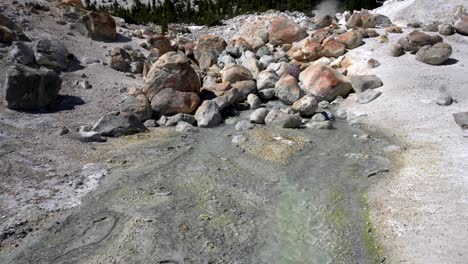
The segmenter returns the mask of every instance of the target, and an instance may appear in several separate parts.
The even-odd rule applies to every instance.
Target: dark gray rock
[[[34,52],[26,43],[22,42],[13,42],[13,44],[9,54],[9,59],[13,61],[13,62],[17,62],[24,65],[28,65],[34,63],[35,59],[34,56]]]
[[[58,70],[66,70],[68,66],[68,59],[69,53],[65,45],[61,41],[50,39],[44,39],[39,40],[36,44],[34,50],[36,61],[38,65],[44,66],[51,69]]]
[[[119,112],[112,112],[101,117],[91,130],[93,132],[97,132],[104,136],[115,137],[134,134],[141,132],[149,131],[141,122],[136,116],[132,115],[125,116],[120,114]]]
[[[348,76],[348,77],[352,84],[353,88],[356,93],[361,93],[367,90],[374,89],[383,86],[383,83],[379,77],[375,75],[351,75],[353,76]]]
[[[16,65],[7,70],[7,72],[3,89],[4,93],[4,98],[7,108],[19,110],[31,110],[47,106],[56,98],[61,87],[62,80],[55,71],[44,69],[35,69],[20,65]]]

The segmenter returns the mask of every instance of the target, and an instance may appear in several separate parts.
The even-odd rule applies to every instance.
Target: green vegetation
[[[313,9],[323,0],[162,0],[162,4],[155,0],[149,1],[148,4],[144,4],[139,0],[133,0],[134,3],[130,9],[120,6],[116,0],[112,5],[105,6],[101,5],[99,6],[89,0],[84,1],[89,10],[99,10],[123,18],[129,23],[139,24],[148,22],[152,22],[160,25],[164,28],[167,28],[168,23],[191,23],[210,26],[219,24],[221,20],[226,19],[242,14],[257,12],[264,12],[269,10],[292,11],[300,11],[312,16]],[[359,10],[362,8],[373,8],[377,5],[374,0],[341,0],[341,8],[351,10]]]

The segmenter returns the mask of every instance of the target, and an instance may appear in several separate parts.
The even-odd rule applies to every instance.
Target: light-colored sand
[[[390,34],[390,43],[382,44],[376,39],[366,39],[367,44],[350,52],[358,62],[350,68],[350,73],[369,74],[376,74],[383,80],[384,86],[378,89],[384,93],[377,100],[365,105],[357,105],[352,98],[346,100],[343,106],[356,113],[366,114],[364,122],[383,128],[386,132],[399,138],[407,150],[402,152],[401,171],[395,171],[393,176],[382,181],[371,191],[372,217],[382,235],[382,241],[387,248],[388,263],[468,263],[468,138],[463,137],[461,128],[455,124],[451,113],[468,111],[468,38],[457,34],[443,39],[454,47],[452,65],[432,66],[418,62],[411,53],[398,58],[391,57],[387,54],[388,48],[404,34]],[[443,84],[457,102],[450,106],[439,106],[434,101],[439,89]],[[371,70],[365,63],[371,58],[379,60],[382,66]],[[405,34],[411,32],[406,29]]]

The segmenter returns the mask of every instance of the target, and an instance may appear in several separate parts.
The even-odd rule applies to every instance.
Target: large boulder
[[[303,84],[303,88],[307,94],[312,94],[321,99],[329,101],[334,100],[338,96],[346,97],[350,93],[353,88],[349,80],[344,76],[328,66],[318,63],[319,64],[312,65],[302,72],[301,73],[299,79]]]
[[[452,48],[449,44],[441,42],[440,42],[430,46],[425,46],[419,49],[419,50],[416,54],[416,59],[427,64],[435,65],[439,65],[443,63],[447,60],[448,60],[450,56],[452,53]]]
[[[215,102],[211,100],[207,100],[202,103],[202,104],[197,110],[195,114],[195,118],[199,127],[213,127],[221,123],[222,122],[222,118],[219,106]]]
[[[120,110],[121,114],[126,115],[133,115],[137,117],[141,122],[143,122],[151,118],[153,114],[153,110],[152,109],[150,103],[144,94],[139,94],[135,96],[131,95],[128,95],[122,103],[120,107]]]
[[[331,39],[323,44],[322,55],[326,57],[332,57],[337,58],[343,55],[344,55],[346,46],[342,43],[334,39]]]
[[[191,92],[183,92],[177,91],[171,88],[166,88],[153,97],[151,101],[151,106],[154,111],[159,114],[164,115],[168,115],[180,113],[193,113],[200,103],[200,99],[197,93]]]
[[[284,112],[279,109],[273,108],[275,109],[270,110],[266,116],[264,122],[265,120],[265,124],[272,126],[276,126],[284,128],[296,128],[300,127],[302,123],[302,119],[300,115],[298,114],[289,114]]]
[[[112,16],[103,13],[89,12],[80,19],[86,29],[87,32],[85,32],[87,36],[94,40],[101,41],[107,41],[111,42],[115,41],[117,37],[116,26],[115,21]]]
[[[283,16],[279,16],[272,20],[271,22],[269,34],[269,42],[274,45],[292,44],[294,42],[299,41],[306,37],[307,35],[306,29],[303,28],[299,25],[293,21]]]
[[[305,56],[308,61],[314,61],[322,57],[322,46],[320,43],[316,42],[306,41],[306,42],[302,48],[302,52]]]
[[[366,29],[368,28],[383,27],[387,27],[392,25],[391,20],[387,17],[383,15],[377,14],[372,14],[368,11],[366,10],[362,10],[364,11],[355,11],[348,20],[346,24],[347,29],[351,28],[353,29],[362,28]]]
[[[468,35],[468,13],[465,13],[459,17],[455,22],[454,26],[457,33],[464,35]]]
[[[69,54],[68,50],[64,44],[60,41],[52,39],[44,39],[39,40],[34,47],[34,51],[37,64],[51,69],[58,70],[66,70],[68,66],[68,58]]]
[[[434,45],[434,44],[439,42],[443,42],[443,40],[439,35],[433,36],[420,31],[415,30],[407,35],[405,38],[402,38],[398,40],[398,44],[402,46],[405,51],[416,52],[422,47],[428,45]]]
[[[197,42],[194,48],[194,55],[195,59],[202,70],[206,70],[216,63],[219,55],[227,46],[226,41],[218,36],[214,35],[205,35],[200,37]]]
[[[357,32],[353,30],[351,31],[349,31],[338,36],[336,40],[342,43],[346,46],[347,49],[353,49],[358,47],[363,44],[362,37],[362,35]]]
[[[243,66],[234,64],[233,64],[226,66],[221,72],[221,77],[223,82],[229,82],[232,84],[237,82],[249,80],[253,80],[253,78],[252,74],[248,69]]]
[[[258,19],[258,20],[247,22],[240,27],[238,32],[238,36],[246,41],[252,48],[252,49],[256,50],[261,47],[268,42],[269,38],[269,34],[266,25],[266,21],[262,20],[263,19]]]
[[[100,118],[92,128],[90,132],[96,132],[103,136],[116,137],[125,135],[129,135],[141,132],[149,131],[136,116],[132,115],[123,115],[118,112],[112,112],[107,114]]]
[[[158,35],[156,35],[151,36],[148,40],[148,45],[150,50],[153,49],[157,49],[159,52],[159,56],[161,56],[168,52],[173,51],[175,51],[174,50],[169,40],[165,36],[156,34]]]
[[[35,69],[23,66],[17,65],[7,70],[5,81],[3,89],[4,95],[4,100],[7,108],[18,110],[31,110],[47,106],[56,98],[61,87],[62,80],[55,71],[44,69]]]
[[[185,54],[173,52],[168,52],[159,58],[152,66],[146,77],[143,89],[150,101],[151,101],[154,96],[161,91],[167,88],[171,88],[177,91],[184,92],[193,92],[198,93],[201,87],[199,76],[195,70],[191,66],[189,58]]]
[[[299,86],[297,82],[296,78],[290,75],[283,75],[276,84],[275,87],[275,93],[276,97],[280,99],[283,103],[290,105],[291,105],[298,100],[303,96],[303,92]]]

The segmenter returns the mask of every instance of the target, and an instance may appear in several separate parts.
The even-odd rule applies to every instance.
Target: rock
[[[273,99],[275,96],[275,89],[273,88],[269,88],[267,89],[263,89],[265,90],[258,91],[258,94],[261,99],[268,100]]]
[[[344,109],[338,109],[337,111],[336,109],[335,116],[337,119],[346,120],[347,118],[347,111]]]
[[[402,33],[402,28],[397,26],[392,25],[394,26],[389,26],[385,28],[385,31],[389,33],[395,33],[399,34]]]
[[[438,26],[438,31],[441,35],[445,35],[447,36],[455,34],[455,28],[450,24],[442,24]]]
[[[322,57],[322,47],[320,43],[313,42],[309,41],[307,41],[304,44],[303,48],[302,46],[302,52],[308,61],[314,61]]]
[[[368,67],[375,68],[381,65],[381,63],[377,60],[371,58],[371,60],[370,58],[367,62],[367,64],[370,66]]]
[[[354,90],[357,93],[361,93],[367,90],[372,89],[374,89],[383,86],[383,83],[379,77],[375,75],[351,75],[353,76],[348,76],[348,78],[351,82]]]
[[[103,136],[115,137],[132,134],[149,131],[141,122],[136,116],[132,115],[125,116],[121,115],[117,112],[112,112],[101,117],[93,127],[90,131],[99,133]]]
[[[235,126],[235,130],[240,131],[250,130],[254,128],[256,126],[250,122],[246,120],[240,120]]]
[[[61,42],[57,40],[49,39],[40,39],[36,44],[34,50],[36,60],[37,64],[55,70],[66,70],[68,66],[68,57],[69,53],[65,45]]]
[[[151,119],[146,120],[144,123],[143,123],[145,127],[157,127],[159,126],[156,121],[157,120]]]
[[[318,29],[324,28],[330,26],[333,22],[333,18],[329,15],[323,15],[325,16],[320,16],[316,17],[314,23],[315,21],[315,28]]]
[[[275,71],[271,69],[268,69],[264,71],[260,72],[257,78],[257,90],[261,91],[262,90],[267,89],[274,88],[276,83],[279,79],[279,78]]]
[[[423,32],[415,30],[409,34],[404,38],[399,39],[398,42],[403,48],[406,51],[416,52],[422,47],[428,45],[433,45],[439,42],[443,42],[443,39],[439,36],[432,36]]]
[[[234,83],[232,86],[234,88],[238,91],[236,102],[242,102],[246,100],[248,95],[255,92],[256,90],[256,85],[255,81],[249,80],[247,81],[242,81]]]
[[[212,101],[216,103],[218,106],[220,110],[222,110],[227,107],[232,105],[236,102],[237,102],[240,95],[239,90],[236,88],[226,91],[222,96],[219,96],[213,99]]]
[[[455,29],[457,33],[464,35],[468,35],[468,13],[465,13],[462,15],[455,21],[454,26]]]
[[[404,54],[404,50],[402,46],[400,44],[396,43],[391,46],[389,50],[389,55],[393,57],[398,57]]]
[[[248,141],[248,138],[244,137],[246,136],[240,135],[236,135],[232,137],[232,144],[236,145],[234,146],[239,146],[239,145]]]
[[[276,62],[276,61],[273,55],[262,55],[264,56],[260,57],[259,61],[260,65],[264,68],[266,68],[271,64]]]
[[[318,101],[322,100],[332,101],[338,96],[344,97],[348,95],[353,88],[351,84],[348,79],[341,74],[336,71],[328,66],[320,64],[310,65],[305,71],[301,72],[299,79],[303,84],[303,88],[307,94],[312,94],[318,97]]]
[[[174,126],[178,124],[180,122],[184,122],[193,125],[196,123],[196,120],[194,116],[189,114],[181,113],[180,113],[173,116],[167,117],[164,123],[165,126]]]
[[[91,89],[92,87],[92,85],[86,80],[82,81],[81,81],[77,84],[81,87],[79,88],[86,89]]]
[[[110,60],[109,65],[111,68],[121,72],[129,72],[131,69],[131,64],[130,66],[131,61],[130,54],[129,56],[128,52],[121,48],[117,47],[112,50],[111,56]]]
[[[265,123],[265,119],[269,111],[268,109],[264,108],[260,108],[251,113],[250,118],[250,122],[259,124],[263,124]]]
[[[9,59],[15,62],[17,62],[24,65],[28,65],[34,63],[35,59],[34,55],[34,51],[26,44],[23,42],[13,42],[12,48],[11,49],[9,53]]]
[[[445,106],[451,105],[453,102],[453,100],[451,96],[445,93],[442,93],[437,96],[436,100],[435,100],[438,105]]]
[[[342,43],[334,39],[332,39],[323,44],[323,48],[322,52],[323,56],[328,57],[332,57],[337,58],[343,55],[344,55],[346,46]]]
[[[313,121],[306,124],[306,127],[316,129],[323,129],[328,130],[333,129],[333,125],[331,121],[321,121],[319,122]]]
[[[331,29],[328,27],[320,29],[314,31],[309,40],[309,41],[317,43],[322,43],[326,38],[330,36],[331,32]]]
[[[223,82],[229,82],[233,84],[237,82],[249,80],[253,80],[253,77],[251,73],[248,69],[243,66],[239,65],[227,65],[221,72],[221,77]]]
[[[300,70],[300,66],[296,64],[292,64],[284,62],[279,62],[281,63],[276,63],[269,65],[267,69],[271,69],[275,71],[278,76],[281,77],[284,75],[290,75],[296,78],[297,79],[299,78]]]
[[[157,113],[163,115],[168,115],[180,113],[190,113],[194,112],[200,103],[200,99],[197,93],[191,92],[182,92],[175,90],[171,88],[166,88],[153,97],[151,101],[151,108]]]
[[[100,63],[100,60],[98,58],[94,57],[83,57],[81,61],[83,64],[87,65],[91,64]]]
[[[338,36],[336,40],[342,43],[346,46],[347,49],[353,49],[358,47],[363,44],[362,37],[362,36],[355,31],[349,31],[345,33]]]
[[[317,101],[315,97],[311,95],[307,95],[298,100],[292,105],[292,109],[296,112],[300,113],[302,117],[303,116],[310,116],[314,114],[318,107],[318,105]]]
[[[249,70],[254,80],[255,79],[256,79],[263,68],[260,64],[257,59],[253,58],[249,58],[242,63],[242,67],[243,66]]]
[[[141,74],[143,72],[144,64],[142,61],[135,61],[130,63],[130,72],[136,74]]]
[[[362,104],[366,104],[374,100],[379,97],[382,93],[380,91],[369,89],[371,90],[365,90],[364,92],[360,93],[358,93],[356,100],[357,103]]]
[[[269,35],[265,21],[260,19],[258,20],[250,21],[242,24],[239,29],[238,33],[239,37],[244,39],[254,50],[258,49],[266,43],[267,43],[269,39]]]
[[[283,75],[277,83],[276,82],[275,89],[275,93],[276,97],[286,104],[291,105],[298,100],[303,96],[303,92],[299,86],[296,79],[293,76],[289,75]]]
[[[352,28],[354,29],[359,28],[365,28],[363,29],[378,27],[387,27],[392,25],[391,20],[387,17],[383,15],[377,14],[372,14],[367,11],[368,10],[365,10],[361,11],[356,11],[351,15],[346,24],[347,29]]]
[[[2,26],[0,26],[0,43],[3,43],[10,44],[17,39],[16,33],[12,30],[6,27]]]
[[[191,92],[198,93],[201,85],[199,77],[195,70],[190,66],[190,61],[186,55],[174,52],[168,52],[159,58],[151,67],[145,80],[143,90],[146,94],[149,100],[152,101],[152,98],[161,91],[167,88],[171,88],[180,92]]]
[[[197,132],[200,130],[187,122],[181,121],[179,122],[178,122],[175,128],[176,131],[182,133],[186,133]]]
[[[51,70],[43,69],[35,69],[23,66],[17,65],[7,69],[5,81],[3,88],[5,104],[7,108],[18,110],[29,110],[41,108],[48,105],[57,98],[62,82],[57,73]]]
[[[130,95],[128,95],[122,103],[120,107],[120,111],[122,115],[133,115],[135,116],[142,122],[151,118],[153,114],[153,111],[151,107],[150,103],[144,94],[140,94],[136,96]]]
[[[442,22],[434,21],[426,24],[423,24],[421,28],[422,28],[423,31],[430,32],[438,32],[438,27],[441,23]]]
[[[86,35],[94,40],[101,41],[107,41],[112,42],[117,39],[116,26],[115,20],[111,16],[104,13],[89,12],[81,18],[81,22],[83,23],[87,31]]]
[[[221,68],[227,65],[234,64],[236,64],[236,60],[230,55],[221,55],[217,60],[217,62],[220,66]]]
[[[272,126],[276,126],[284,128],[298,128],[300,127],[302,123],[302,119],[299,114],[289,114],[285,113],[278,109],[272,109],[267,115],[265,118],[265,123],[268,125]]]
[[[75,139],[83,143],[102,142],[106,142],[106,139],[102,137],[100,133],[96,132],[92,132],[88,131],[89,132],[84,131],[80,131],[80,132],[71,135],[71,138]]]
[[[247,102],[249,105],[251,110],[252,109],[257,109],[261,104],[262,103],[260,99],[257,95],[253,94],[249,94],[247,97]]]
[[[59,130],[55,133],[60,136],[65,135],[71,132],[70,131],[67,127],[66,127],[64,126],[59,129],[57,129]]]
[[[159,50],[158,51],[159,56],[161,56],[169,52],[174,51],[174,49],[171,44],[169,40],[165,36],[156,34],[157,35],[150,36],[152,37],[148,39],[148,43],[147,43],[150,50],[155,49]]]
[[[454,113],[453,116],[456,123],[464,130],[468,130],[468,112],[460,112],[458,113]]]
[[[195,118],[197,121],[199,127],[213,127],[221,123],[222,121],[222,117],[220,112],[220,108],[218,106],[215,102],[211,100],[207,100],[202,103],[202,104],[197,110],[195,114]]]
[[[206,70],[217,62],[217,59],[220,53],[226,48],[227,44],[225,40],[215,35],[205,35],[200,37],[197,42],[194,48],[194,55],[195,59],[202,70]]]
[[[439,65],[443,63],[448,60],[452,53],[452,48],[449,44],[441,42],[440,42],[438,43],[437,43],[432,46],[425,46],[419,49],[419,50],[416,54],[416,59],[427,64],[434,65]]]
[[[292,44],[294,42],[299,41],[306,37],[307,35],[306,29],[302,28],[294,22],[283,16],[275,17],[271,22],[269,34],[269,42],[274,45]]]
[[[256,54],[256,55],[259,59],[260,58],[264,56],[273,55],[273,54],[269,47],[265,46],[260,47],[257,51]]]
[[[237,58],[240,57],[240,51],[238,47],[228,46],[227,46],[225,50],[226,50],[227,54],[233,57],[233,58]],[[261,57],[260,55],[259,57]]]

